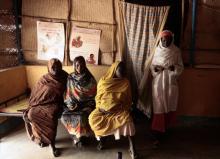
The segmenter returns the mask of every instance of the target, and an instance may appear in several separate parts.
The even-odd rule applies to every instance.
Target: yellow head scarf
[[[116,72],[118,66],[120,62],[121,61],[116,61],[116,62],[112,64],[110,68],[109,68],[107,72],[101,79],[102,80],[112,79],[114,76]]]
[[[131,97],[130,86],[129,81],[125,78],[114,78],[117,68],[120,62],[118,61],[112,64],[112,65],[107,72],[100,80],[97,87],[96,103],[96,107],[99,108],[103,109],[107,111],[114,109],[114,107],[118,106],[117,107],[117,109],[121,107],[124,109],[131,106]]]

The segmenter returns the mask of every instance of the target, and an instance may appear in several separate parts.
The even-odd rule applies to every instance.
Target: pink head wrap
[[[168,30],[165,30],[161,32],[161,37],[169,36],[173,37],[173,33],[172,32]]]

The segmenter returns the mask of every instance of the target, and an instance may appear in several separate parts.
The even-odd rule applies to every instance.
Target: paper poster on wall
[[[45,22],[37,21],[37,33],[38,51],[38,59],[41,60],[49,60],[52,58],[57,58],[62,62],[63,62],[64,56],[65,36],[64,31],[64,27],[63,23],[59,23]]]
[[[85,58],[86,62],[86,63],[93,64],[98,64],[98,59],[99,47],[101,30],[91,29],[83,28],[79,28],[74,26],[72,29],[70,42],[69,46],[70,50],[70,59],[73,61],[76,56],[82,56]]]

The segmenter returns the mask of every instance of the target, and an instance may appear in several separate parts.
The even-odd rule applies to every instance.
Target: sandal
[[[128,150],[130,155],[132,159],[138,159],[139,157],[137,153],[132,151],[133,150],[128,149],[130,150]]]
[[[56,147],[53,151],[53,156],[56,157],[60,156],[61,153]]]
[[[97,150],[99,150],[99,151],[104,149],[103,143],[101,142],[99,142],[97,146]]]
[[[80,149],[83,148],[83,144],[82,141],[80,141],[76,143],[76,147]]]
[[[153,142],[153,149],[157,149],[159,147],[160,143],[158,140],[157,140]]]

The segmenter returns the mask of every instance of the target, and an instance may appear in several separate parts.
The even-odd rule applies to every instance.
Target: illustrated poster
[[[59,23],[45,22],[37,21],[37,33],[38,51],[38,59],[41,60],[49,60],[52,58],[58,58],[62,63],[64,58],[64,54],[65,40],[64,27],[63,23]]]
[[[70,42],[69,46],[70,50],[70,59],[73,61],[76,56],[83,56],[88,64],[98,64],[98,58],[100,39],[101,30],[91,29],[75,27],[75,25],[72,29]]]

